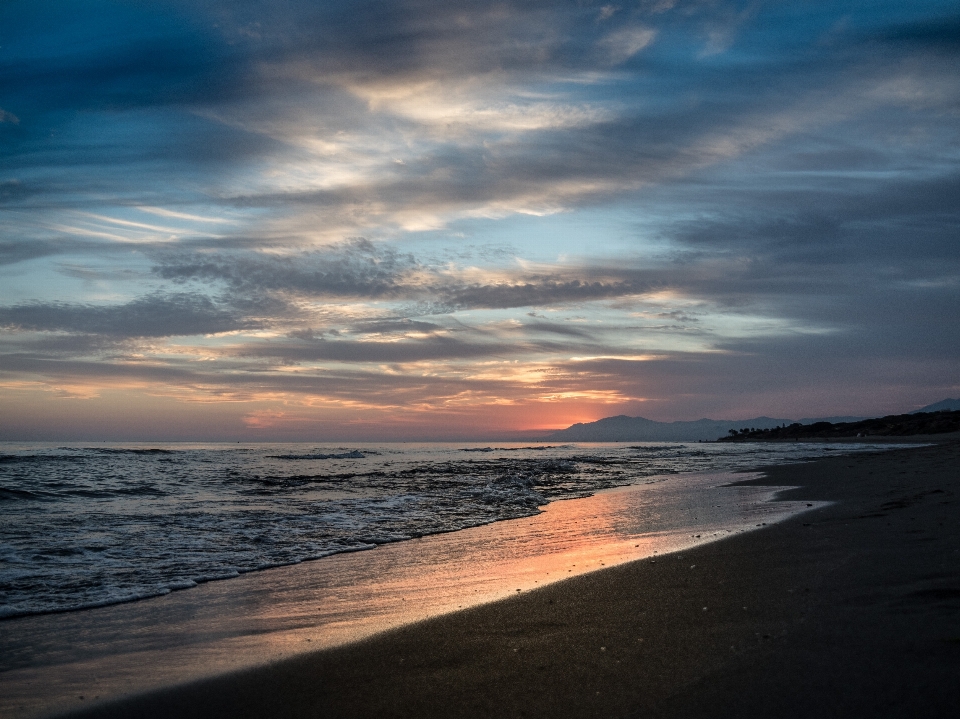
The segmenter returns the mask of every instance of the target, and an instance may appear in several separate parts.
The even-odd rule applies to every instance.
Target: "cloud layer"
[[[97,417],[134,417],[136,401],[108,403],[113,390],[129,398],[162,397],[187,414],[213,402],[254,435],[281,436],[351,416],[356,437],[394,436],[401,412],[415,413],[422,438],[553,427],[625,411],[666,420],[742,414],[812,415],[903,411],[949,396],[959,388],[960,148],[960,17],[951,3],[817,5],[690,1],[633,3],[231,2],[206,1],[150,4],[11,2],[0,8],[0,392],[55,429],[61,402],[83,399]],[[0,435],[18,434],[11,419]]]

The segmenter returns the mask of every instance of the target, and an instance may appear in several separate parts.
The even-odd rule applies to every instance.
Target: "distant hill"
[[[702,419],[694,421],[659,422],[641,417],[632,417],[620,415],[603,419],[589,423],[577,423],[568,428],[548,435],[545,439],[551,441],[610,442],[623,441],[682,441],[715,440],[719,437],[728,434],[730,429],[754,428],[770,428],[784,424],[790,424],[793,420],[763,417],[741,420],[724,420]]]
[[[955,411],[960,410],[960,399],[945,399],[941,401],[913,411],[910,414],[924,413],[942,411]]]
[[[798,423],[787,426],[752,430],[747,432],[741,431],[720,438],[719,441],[791,441],[799,439],[825,439],[847,437],[904,437],[916,435],[934,435],[960,431],[960,411],[939,411],[937,412],[917,412],[844,423],[819,422],[808,425]]]
[[[684,441],[713,440],[728,436],[731,430],[766,430],[781,426],[800,425],[806,426],[823,423],[834,425],[857,423],[871,419],[863,416],[838,416],[814,418],[805,418],[798,420],[762,416],[739,420],[725,420],[703,419],[691,421],[660,422],[640,417],[620,415],[586,423],[577,423],[563,430],[556,431],[541,439],[548,441],[612,442],[625,441]],[[935,404],[916,410],[909,414],[926,413],[947,410],[960,410],[960,399],[946,399]]]

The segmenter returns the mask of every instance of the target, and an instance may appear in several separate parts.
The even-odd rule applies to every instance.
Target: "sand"
[[[372,551],[334,555],[320,560],[251,573],[146,600],[51,615],[28,616],[0,622],[0,718],[29,719],[280,661],[310,651],[346,644],[413,622],[488,603],[567,578],[659,554],[682,551],[733,533],[749,531],[808,509],[808,502],[771,501],[781,487],[729,486],[747,475],[709,472],[649,478],[642,483],[601,491],[583,499],[551,502],[537,515],[383,545]]]
[[[88,710],[73,716],[106,717],[663,717],[956,716],[960,705],[960,442],[836,458],[765,470],[766,482],[799,487],[783,494],[783,499],[826,500],[834,503],[766,528],[679,553],[591,573],[504,600],[411,625],[353,644]]]

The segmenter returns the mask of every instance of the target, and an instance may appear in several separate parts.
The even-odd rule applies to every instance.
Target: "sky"
[[[525,437],[619,413],[665,421],[901,413],[960,393],[960,15],[956,2],[655,0],[622,3],[272,0],[143,2],[7,0],[0,5],[0,440],[407,441]]]

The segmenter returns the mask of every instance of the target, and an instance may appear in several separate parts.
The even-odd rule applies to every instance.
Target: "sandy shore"
[[[122,717],[552,717],[647,716],[662,717],[956,716],[960,705],[960,442],[836,458],[767,470],[767,483],[799,486],[784,499],[829,500],[835,503],[767,528],[672,555],[587,574],[512,598],[404,627],[355,644],[306,655],[269,666],[138,697],[73,716]]]
[[[809,502],[771,501],[779,488],[728,484],[748,477],[739,473],[686,473],[599,492],[585,498],[550,503],[537,515],[383,545],[372,551],[334,555],[321,560],[245,574],[227,581],[205,583],[188,590],[146,600],[58,614],[28,616],[0,622],[0,718],[30,719],[277,662],[317,650],[348,644],[384,631],[516,595],[559,580],[653,556],[686,550],[735,533],[748,532],[809,509]]]

